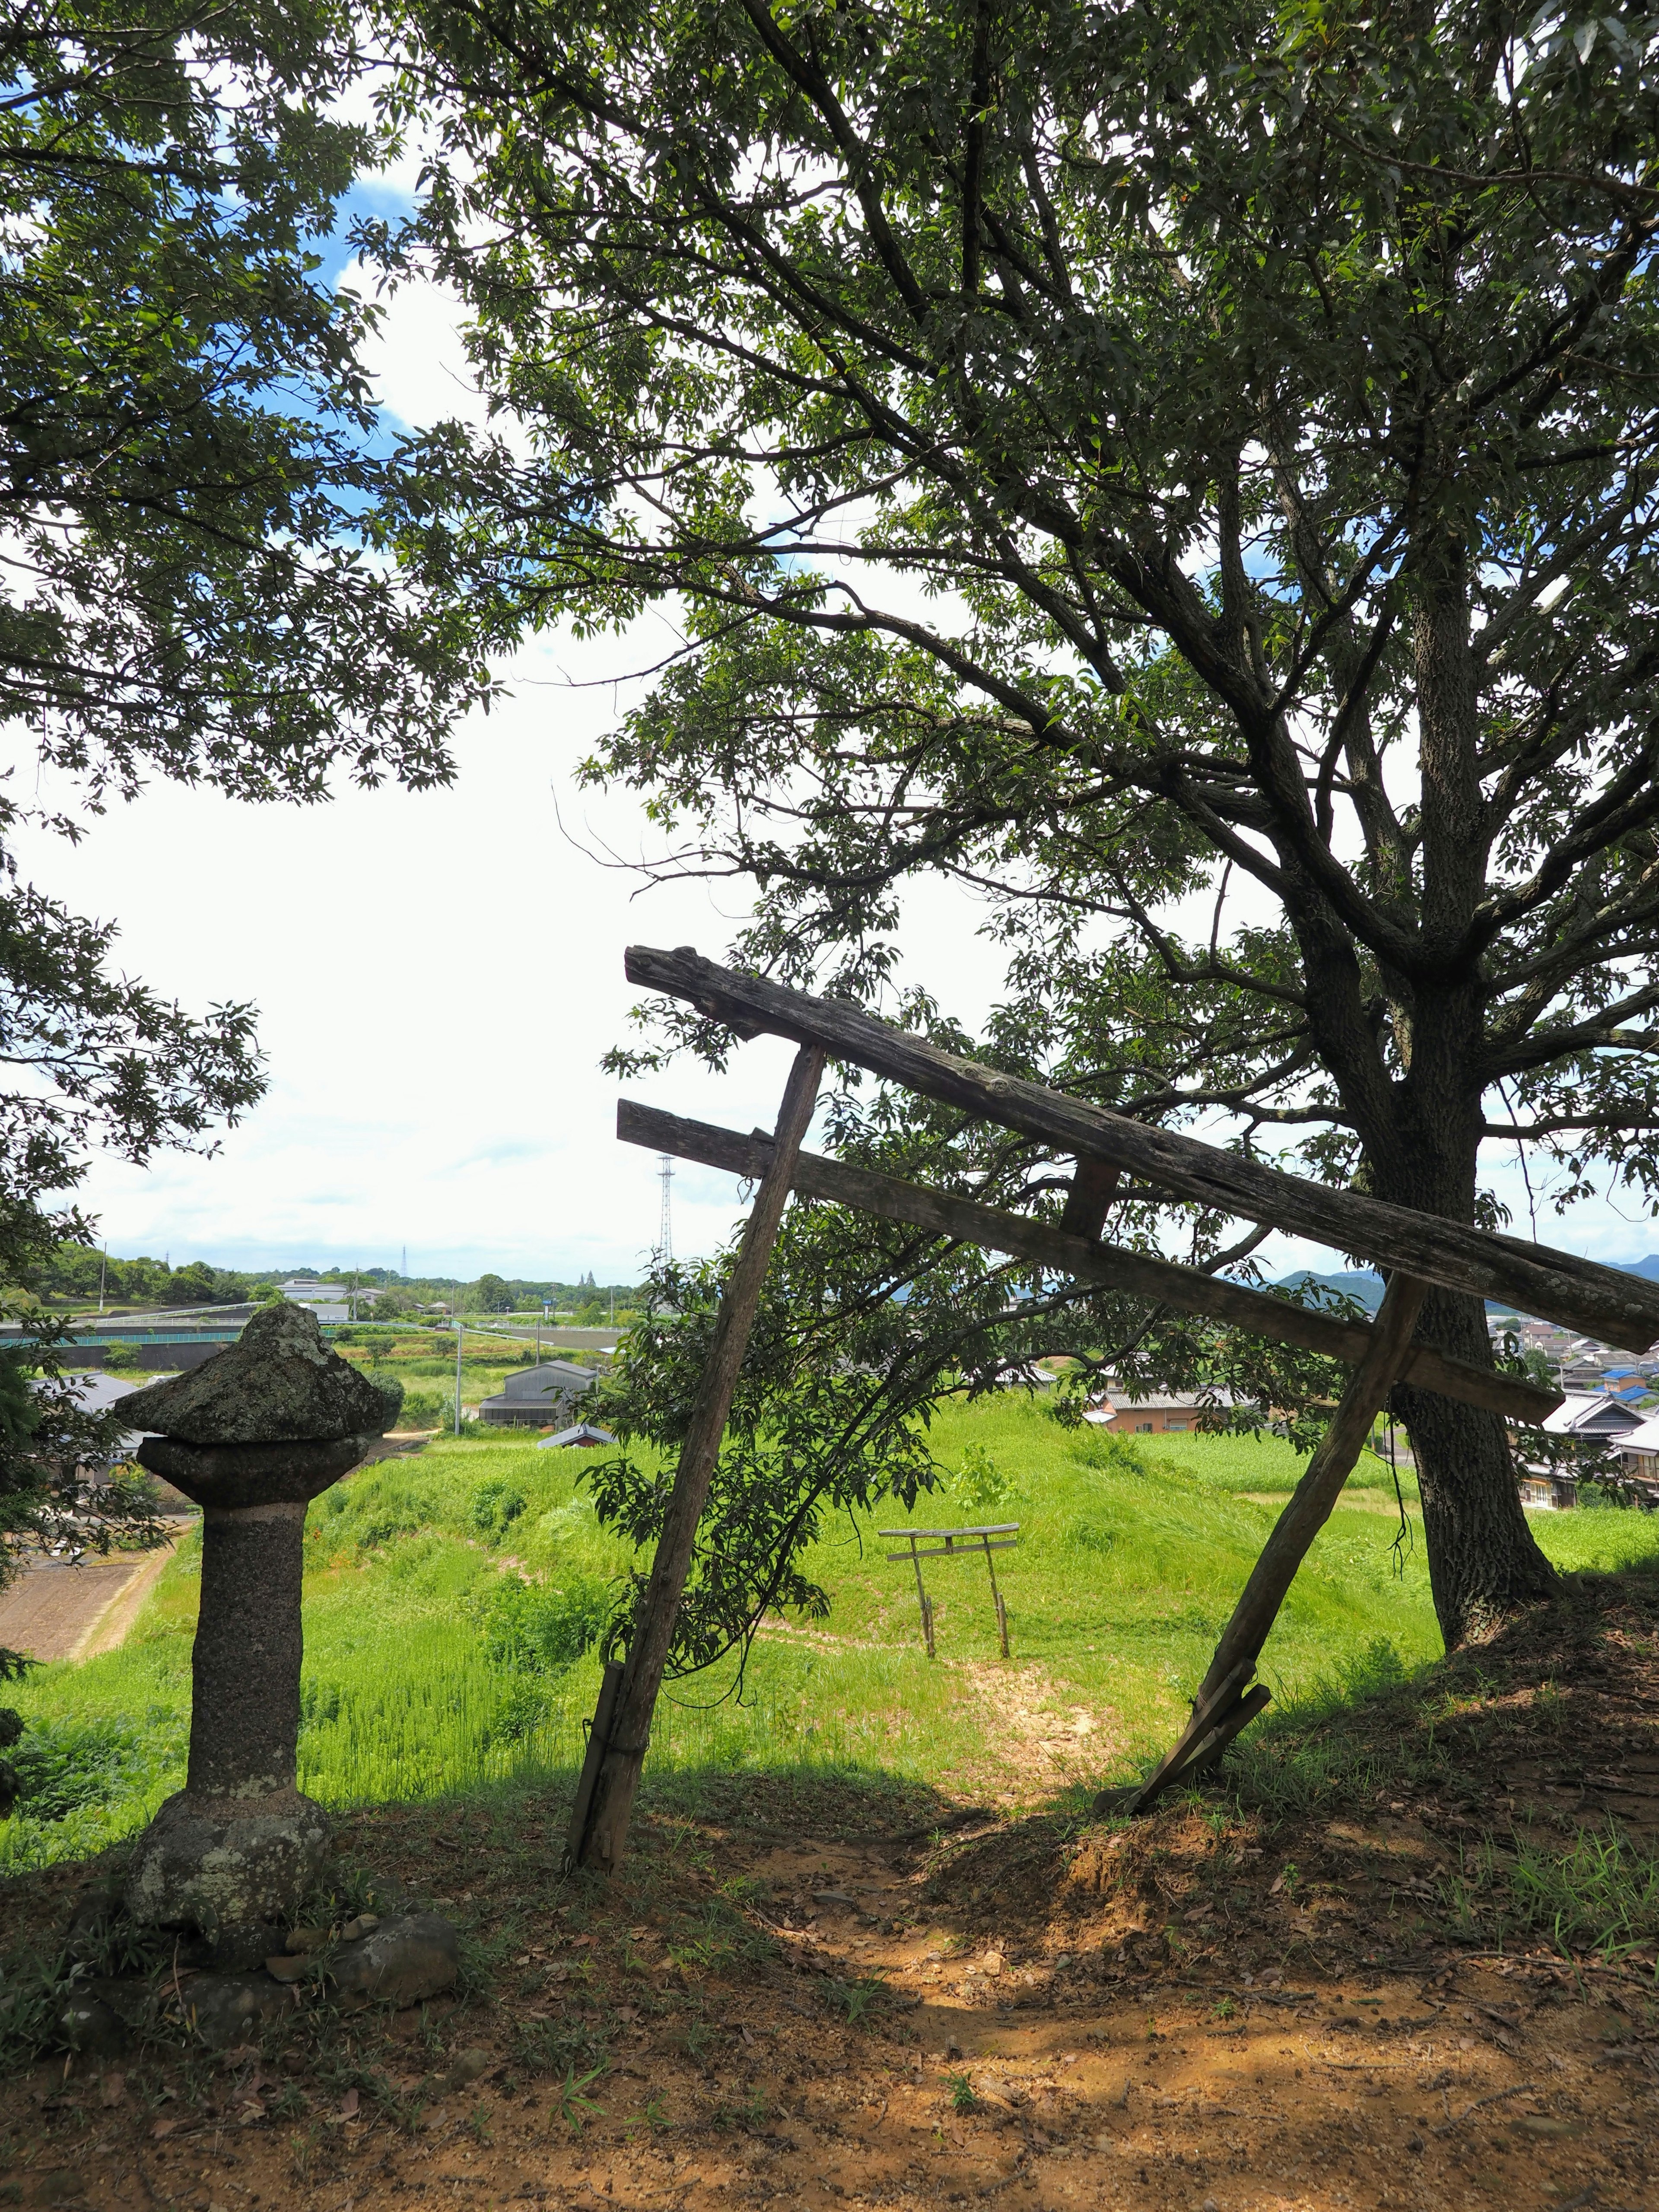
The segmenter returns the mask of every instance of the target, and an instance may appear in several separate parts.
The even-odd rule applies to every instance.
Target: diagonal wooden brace
[[[1263,1293],[1227,1278],[1063,1231],[1042,1222],[804,1151],[799,1155],[792,1186],[800,1195],[854,1207],[927,1231],[1029,1259],[1061,1273],[1208,1317],[1357,1366],[1372,1343],[1372,1328]],[[617,1102],[617,1135],[623,1141],[757,1179],[772,1158],[772,1138],[762,1132],[749,1136],[623,1099]],[[1401,1380],[1500,1413],[1511,1423],[1540,1424],[1563,1402],[1561,1395],[1516,1376],[1442,1355],[1427,1344],[1413,1344]]]
[[[1218,1645],[1194,1703],[1193,1718],[1170,1753],[1138,1788],[1101,1794],[1096,1809],[1139,1812],[1213,1759],[1269,1700],[1264,1685],[1245,1691],[1300,1564],[1334,1509],[1409,1352],[1411,1338],[1428,1285],[1398,1273],[1389,1281],[1365,1357],[1349,1379],[1334,1414],[1301,1480],[1272,1531]]]

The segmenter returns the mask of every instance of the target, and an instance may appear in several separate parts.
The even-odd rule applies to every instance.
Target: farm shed
[[[541,1427],[564,1419],[577,1403],[593,1389],[598,1378],[594,1370],[556,1359],[507,1375],[501,1391],[481,1401],[477,1418],[485,1424]]]

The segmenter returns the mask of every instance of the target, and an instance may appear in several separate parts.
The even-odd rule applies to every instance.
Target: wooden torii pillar
[[[997,1249],[1345,1360],[1354,1369],[1328,1428],[1267,1543],[1219,1644],[1180,1741],[1143,1784],[1102,1799],[1134,1811],[1210,1764],[1270,1697],[1250,1676],[1296,1571],[1335,1504],[1393,1384],[1401,1378],[1525,1423],[1541,1420],[1560,1397],[1412,1342],[1429,1285],[1511,1301],[1523,1310],[1640,1352],[1659,1339],[1659,1285],[1558,1251],[1313,1183],[951,1054],[852,1008],[723,968],[693,951],[633,947],[625,957],[629,980],[684,1000],[744,1036],[776,1033],[801,1047],[774,1138],[749,1137],[621,1102],[619,1137],[762,1179],[730,1284],[625,1668],[608,1668],[571,1822],[568,1863],[613,1869],[622,1856],[629,1812],[704,1502],[773,1242],[790,1188]],[[831,1055],[1073,1153],[1078,1164],[1072,1196],[1058,1229],[801,1151],[823,1063]],[[1223,1212],[1301,1233],[1369,1256],[1389,1275],[1375,1323],[1345,1323],[1191,1269],[1104,1245],[1098,1237],[1116,1176],[1123,1170]]]
[[[744,1231],[735,1267],[720,1304],[713,1341],[682,1449],[650,1576],[637,1609],[626,1662],[619,1669],[607,1668],[579,1784],[567,1842],[566,1862],[613,1872],[622,1858],[632,1808],[701,1518],[799,1152],[814,1109],[825,1056],[816,1046],[801,1047],[787,1085],[767,1166]]]

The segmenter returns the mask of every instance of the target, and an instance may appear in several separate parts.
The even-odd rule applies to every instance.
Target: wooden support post
[[[595,1712],[590,1723],[583,1764],[580,1773],[568,1830],[563,1863],[566,1873],[576,1866],[601,1763],[609,1738],[623,1672],[622,1662],[612,1661],[605,1665]]]
[[[821,1048],[806,1045],[798,1054],[787,1081],[775,1135],[773,1155],[757,1192],[729,1284],[720,1303],[713,1342],[682,1450],[648,1583],[637,1610],[611,1727],[605,1740],[584,1829],[571,1854],[575,1863],[610,1873],[619,1865],[679,1605],[694,1555],[696,1537],[799,1152],[813,1112],[825,1057]]]
[[[1274,1526],[1220,1641],[1196,1698],[1191,1721],[1175,1747],[1145,1783],[1132,1790],[1102,1793],[1097,1809],[1143,1810],[1164,1791],[1211,1763],[1270,1697],[1264,1686],[1245,1689],[1298,1568],[1334,1509],[1410,1348],[1410,1340],[1428,1285],[1397,1273],[1389,1281],[1365,1358],[1350,1377],[1330,1424],[1295,1492]]]
[[[910,1541],[910,1555],[915,1577],[924,1639],[927,1656],[931,1660],[936,1656],[931,1606],[923,1581],[920,1558],[913,1535]]]
[[[1010,1656],[1006,1610],[996,1580],[989,1534],[986,1533],[982,1538],[994,1608],[998,1622],[1001,1655],[1006,1660]]]
[[[1120,1170],[1115,1166],[1083,1154],[1076,1159],[1074,1176],[1060,1225],[1062,1233],[1097,1241],[1101,1237],[1108,1211],[1120,1180]]]

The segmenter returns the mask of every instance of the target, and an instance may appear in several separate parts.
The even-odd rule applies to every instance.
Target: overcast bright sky
[[[343,792],[327,807],[258,810],[161,783],[94,823],[79,848],[35,837],[20,853],[30,878],[83,913],[119,921],[122,964],[188,1006],[251,998],[273,1078],[268,1097],[211,1159],[163,1154],[148,1172],[100,1159],[82,1195],[102,1217],[111,1250],[229,1265],[403,1265],[414,1273],[633,1279],[654,1243],[659,1198],[655,1158],[615,1141],[616,1083],[599,1072],[599,1055],[627,1034],[623,946],[634,940],[720,952],[741,918],[736,886],[721,899],[693,884],[640,892],[637,879],[587,856],[559,825],[593,848],[637,854],[647,836],[634,801],[576,792],[574,769],[626,698],[605,680],[659,655],[667,633],[657,623],[647,638],[594,649],[550,637],[520,657],[505,708],[458,732],[459,781],[448,793]],[[410,424],[467,409],[447,302],[413,290],[394,302],[376,362],[387,408]],[[935,888],[914,898],[903,939],[909,970],[971,1027],[993,997],[997,971],[967,897]],[[773,1121],[790,1048],[763,1039],[738,1049],[728,1075],[714,1079],[690,1064],[631,1087],[635,1095],[742,1129]],[[704,1252],[728,1232],[738,1209],[732,1177],[682,1164],[673,1183],[676,1249]],[[1546,1239],[1610,1260],[1638,1258],[1659,1241],[1646,1221],[1599,1203],[1539,1224]],[[1263,1255],[1270,1267],[1341,1264],[1311,1246],[1277,1238]],[[1504,1176],[1519,1234],[1528,1231],[1519,1176]],[[20,796],[34,782],[33,757],[18,756]],[[42,780],[40,799],[72,797]]]

